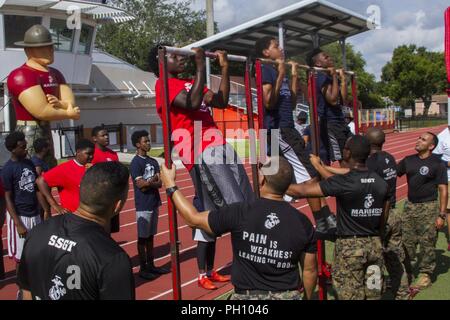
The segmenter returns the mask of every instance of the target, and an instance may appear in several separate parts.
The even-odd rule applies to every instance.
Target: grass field
[[[428,118],[424,119],[416,118],[418,119],[414,119],[408,120],[409,119],[403,120],[401,122],[402,128],[414,129],[417,128],[426,128],[433,127],[445,124],[449,121],[446,119],[430,119]]]
[[[437,266],[435,271],[435,275],[432,279],[433,283],[432,287],[422,291],[416,296],[414,300],[450,300],[450,253],[447,249],[447,241],[446,232],[440,231],[436,249]],[[326,242],[326,252],[327,262],[333,264],[333,258],[334,242]],[[330,287],[328,291],[329,300],[335,300],[335,291]],[[227,299],[231,295],[232,291],[219,297],[218,299],[223,300]],[[383,300],[390,300],[392,296],[389,291],[383,296]],[[402,201],[397,204],[403,209],[404,201]],[[415,276],[417,276],[417,269],[415,272]],[[317,296],[313,298],[317,300]],[[444,230],[447,230],[446,226]]]
[[[241,159],[250,157],[249,150],[249,143],[246,139],[246,141],[240,140],[236,140],[234,141],[228,141],[228,142],[236,151],[238,155]],[[162,148],[152,148],[149,153],[149,156],[154,157],[159,157],[163,158],[164,156],[164,149]],[[258,148],[258,143],[257,141],[256,148]]]

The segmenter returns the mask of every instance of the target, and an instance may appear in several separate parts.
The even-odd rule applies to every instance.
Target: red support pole
[[[320,134],[318,116],[317,99],[316,82],[317,76],[315,71],[311,70],[308,74],[308,83],[310,106],[310,122],[312,137],[312,147],[314,155],[319,155],[320,149]],[[326,260],[325,243],[326,242],[318,240],[317,243],[317,247],[318,255],[317,253],[318,265],[319,289],[319,300],[327,300],[327,283],[328,276]]]
[[[355,134],[359,136],[360,131],[359,122],[359,116],[358,99],[357,94],[358,96],[357,88],[357,84],[356,75],[353,74],[351,77],[352,92],[353,102],[353,115],[355,127]]]
[[[264,129],[264,115],[263,94],[262,73],[262,62],[258,59],[257,58],[255,65],[255,76],[256,82],[257,96],[258,118],[259,129]]]
[[[259,183],[257,163],[256,141],[256,137],[254,129],[253,108],[252,92],[251,83],[250,65],[251,63],[248,58],[245,67],[245,80],[246,102],[247,108],[248,128],[248,132],[253,134],[249,134],[250,156],[250,161],[252,169],[253,188],[258,199],[260,196]]]
[[[258,119],[258,134],[264,127],[264,109],[263,94],[262,71],[262,64],[261,60],[257,59],[255,63],[255,75],[257,94]],[[265,141],[261,141],[261,134],[259,134],[260,141],[259,146],[259,156],[264,158],[267,153],[264,147],[268,143]]]
[[[167,63],[166,50],[163,46],[158,53],[160,77],[162,92],[162,118],[164,142],[165,165],[169,168],[173,165],[171,157],[172,148],[171,139],[170,105],[169,100]],[[168,208],[170,240],[171,264],[172,276],[173,300],[181,300],[181,289],[180,270],[179,251],[178,232],[176,211],[174,205],[169,197],[167,198]]]

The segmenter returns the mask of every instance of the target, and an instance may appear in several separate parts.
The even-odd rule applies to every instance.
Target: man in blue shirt
[[[37,176],[36,170],[31,160],[27,159],[27,144],[23,132],[13,132],[6,137],[5,142],[5,147],[11,154],[11,158],[4,166],[2,170],[2,180],[5,192],[6,207],[9,213],[7,217],[8,241],[8,255],[16,261],[18,270],[26,235],[35,226],[41,222],[37,196],[37,189],[35,183]],[[19,299],[21,294],[19,289]]]
[[[294,175],[293,184],[303,183],[309,181],[319,181],[317,172],[310,162],[310,153],[307,149],[301,134],[296,130],[293,113],[296,107],[298,86],[298,64],[294,62],[288,62],[292,65],[291,81],[290,83],[286,75],[284,56],[283,52],[279,45],[278,41],[272,37],[263,37],[256,42],[255,46],[256,56],[275,61],[277,65],[277,70],[272,64],[262,64],[262,74],[264,113],[264,119],[265,127],[268,131],[270,137],[272,130],[279,129],[279,141],[280,153],[292,166],[294,170]],[[327,232],[321,227],[326,228],[326,224],[320,222],[331,216],[331,212],[325,202],[318,198],[308,198],[308,202],[314,215],[318,226],[317,235]],[[285,200],[290,200],[289,197]]]
[[[138,241],[137,245],[140,264],[140,269],[139,276],[148,280],[153,280],[160,274],[170,273],[169,269],[162,267],[155,267],[153,250],[154,244],[154,237],[157,233],[157,229],[159,209],[161,205],[161,198],[158,190],[162,185],[159,174],[160,170],[158,162],[147,155],[151,148],[149,134],[146,130],[137,131],[132,134],[132,143],[137,149],[137,153],[131,162],[130,169],[134,187],[136,212],[138,233]]]
[[[31,160],[35,166],[38,176],[40,176],[43,172],[47,172],[49,170],[49,166],[48,165],[44,160],[48,155],[50,152],[51,148],[48,140],[43,138],[39,138],[34,141],[33,145],[35,152],[36,153],[32,156]]]
[[[318,48],[313,51],[308,59],[311,66],[330,70],[327,72],[318,71],[317,76],[316,85],[319,121],[321,136],[321,143],[325,146],[328,151],[328,161],[342,161],[343,150],[346,142],[352,135],[345,121],[342,109],[346,102],[348,93],[346,80],[344,71],[340,69],[339,74],[334,66],[334,62],[330,55]]]

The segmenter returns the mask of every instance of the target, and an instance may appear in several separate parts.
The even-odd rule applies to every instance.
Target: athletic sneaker
[[[163,274],[167,274],[171,272],[171,270],[170,268],[162,267],[157,267],[153,265],[154,266],[148,265],[147,266],[144,270],[150,273],[158,274],[162,275]]]
[[[420,274],[417,280],[413,286],[414,288],[421,289],[425,289],[431,286],[432,284],[430,277],[428,274]]]
[[[210,274],[212,275],[208,277],[210,281],[219,282],[229,282],[231,278],[230,276],[226,275],[221,275],[215,271],[214,271]]]
[[[156,279],[159,275],[155,273],[149,272],[145,269],[141,269],[138,274],[140,278],[142,278],[146,280],[152,280]]]
[[[207,278],[209,277],[204,276],[200,276],[198,280],[198,285],[203,288],[207,290],[214,290],[219,289]]]
[[[420,290],[416,288],[410,287],[409,290],[409,295],[408,300],[413,300],[415,297],[420,291]]]

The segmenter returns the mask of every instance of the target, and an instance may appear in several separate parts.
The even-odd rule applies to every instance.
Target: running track
[[[121,231],[113,237],[128,254],[131,258],[134,268],[136,291],[136,298],[142,300],[172,299],[172,293],[171,274],[162,276],[152,281],[144,281],[136,275],[139,270],[136,243],[137,235],[134,204],[134,193],[131,186],[126,205],[121,214]],[[205,299],[212,299],[232,289],[232,284],[219,284],[219,290],[209,291],[198,287],[197,283],[196,244],[192,239],[191,229],[184,222],[180,216],[178,220],[179,240],[181,241],[180,250],[181,279],[182,287],[182,296],[184,300]],[[446,126],[441,126],[429,129],[421,129],[405,133],[388,134],[385,150],[389,152],[399,161],[408,155],[413,154],[416,140],[420,133],[427,131],[440,133]],[[163,191],[161,195],[163,204],[161,208],[158,229],[159,233],[155,237],[155,250],[156,264],[170,266],[169,235],[166,195]],[[6,224],[1,229],[4,252],[3,256],[6,272],[5,280],[0,281],[0,300],[15,299],[17,288],[15,284],[15,263],[7,257]],[[230,235],[228,234],[218,239],[215,263],[216,268],[220,269],[229,274],[232,257]],[[185,196],[192,200],[194,191],[189,174],[184,168],[177,171],[177,184]],[[405,177],[398,180],[397,189],[397,199],[400,200],[406,197],[407,190]],[[293,205],[307,215],[312,216],[305,200],[301,200]],[[251,169],[250,164],[244,165],[251,181]],[[335,203],[329,199],[329,203],[333,212],[335,209]]]

